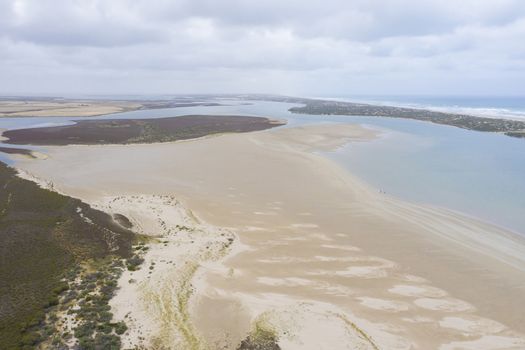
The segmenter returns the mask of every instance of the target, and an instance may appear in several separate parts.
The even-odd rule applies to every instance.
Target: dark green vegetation
[[[237,350],[281,350],[280,346],[278,345],[278,341],[277,337],[273,331],[268,330],[263,327],[256,327],[246,339],[242,341]]]
[[[64,296],[61,306],[61,310],[67,310],[68,315],[72,315],[78,323],[73,332],[81,349],[120,349],[120,335],[126,331],[127,327],[124,322],[112,322],[113,315],[110,311],[109,301],[114,295],[117,285],[117,281],[122,271],[123,265],[122,261],[118,259],[107,259],[98,263],[95,272],[84,271],[78,282],[72,283],[71,291]],[[52,344],[59,345],[70,336],[67,331],[62,330],[55,333]],[[72,304],[77,304],[78,308],[71,308]]]
[[[28,156],[32,158],[35,158],[31,151],[27,149],[17,148],[1,147],[0,145],[0,152],[2,152],[8,154],[17,154],[24,155]]]
[[[373,105],[368,104],[299,98],[276,96],[242,96],[242,98],[301,104],[305,105],[290,108],[290,112],[294,113],[318,115],[340,115],[361,116],[386,117],[412,119],[453,126],[465,129],[486,132],[496,132],[503,133],[509,136],[525,138],[525,121],[478,117],[469,115],[448,113],[420,109]]]
[[[52,145],[81,144],[120,144],[166,142],[196,138],[219,133],[245,132],[261,130],[283,125],[283,123],[260,117],[228,116],[215,116],[194,115],[168,118],[144,119],[87,120],[85,120],[73,125],[13,130],[7,131],[2,135],[9,138],[8,143],[19,144]]]
[[[43,189],[31,182],[17,177],[14,170],[0,162],[0,349],[29,349],[43,341],[49,341],[57,331],[57,312],[71,302],[84,300],[79,312],[92,319],[88,325],[109,323],[107,302],[115,289],[121,259],[133,257],[132,243],[136,238],[133,233],[115,222],[108,214],[93,209],[79,200]],[[109,325],[115,332],[107,333],[105,328],[91,336],[99,337],[100,342],[115,342],[119,331],[123,329],[123,325]],[[98,296],[88,301],[87,297],[95,288]]]
[[[507,132],[506,135],[519,138],[525,138],[525,130],[517,132]]]

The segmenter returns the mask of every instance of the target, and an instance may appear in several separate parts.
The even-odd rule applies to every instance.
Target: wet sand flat
[[[20,160],[16,166],[49,183],[62,192],[94,204],[112,196],[171,195],[205,222],[237,234],[238,246],[223,259],[201,261],[191,280],[195,290],[191,297],[189,322],[199,344],[207,344],[212,348],[234,348],[252,328],[267,327],[276,332],[282,349],[520,349],[525,347],[524,293],[525,269],[523,240],[508,232],[449,211],[401,202],[369,187],[332,162],[312,152],[332,149],[347,142],[364,142],[376,136],[376,132],[353,125],[322,125],[243,134],[224,135],[214,138],[166,144],[44,147],[48,160]],[[143,321],[147,326],[153,318]]]

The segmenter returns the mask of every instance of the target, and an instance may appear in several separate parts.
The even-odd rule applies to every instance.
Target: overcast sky
[[[311,96],[340,96],[360,94],[433,94],[490,95],[525,94],[525,1],[520,0],[168,0],[0,0],[0,94],[141,94],[261,92]]]

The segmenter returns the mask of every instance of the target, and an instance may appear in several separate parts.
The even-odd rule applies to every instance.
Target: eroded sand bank
[[[330,161],[311,152],[332,149],[348,141],[363,142],[375,136],[375,132],[353,125],[323,125],[237,135],[229,135],[179,143],[124,146],[76,146],[43,148],[50,157],[45,160],[19,160],[18,167],[52,184],[57,190],[83,199],[102,208],[129,216],[144,233],[159,236],[157,244],[146,254],[146,264],[137,274],[122,276],[120,291],[112,304],[117,318],[128,315],[131,325],[125,336],[126,343],[161,348],[234,348],[251,330],[264,328],[276,332],[282,349],[521,349],[525,347],[524,290],[525,249],[522,241],[509,233],[451,212],[405,203],[380,193],[364,184]]]

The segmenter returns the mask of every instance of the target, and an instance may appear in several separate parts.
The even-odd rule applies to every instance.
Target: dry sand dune
[[[401,202],[372,189],[335,164],[311,151],[329,150],[348,142],[364,142],[376,136],[376,132],[353,125],[323,125],[216,137],[176,143],[121,146],[75,146],[43,148],[50,157],[45,160],[19,160],[17,167],[53,185],[57,190],[82,199],[108,211],[126,214],[143,233],[159,237],[146,256],[146,263],[140,271],[123,275],[119,284],[121,288],[112,304],[117,318],[127,318],[130,328],[124,339],[127,344],[141,344],[150,348],[232,349],[253,330],[265,329],[276,334],[283,349],[525,349],[524,289],[525,277],[525,249],[522,240],[502,230],[448,211]]]

